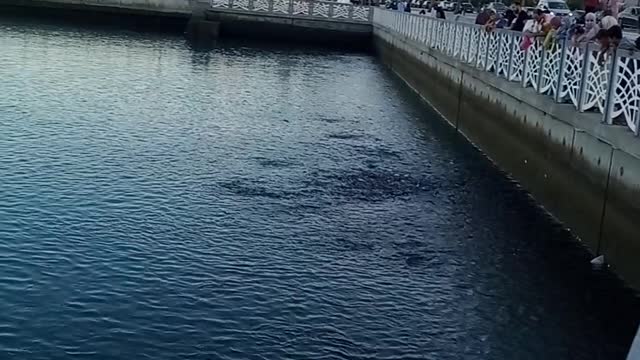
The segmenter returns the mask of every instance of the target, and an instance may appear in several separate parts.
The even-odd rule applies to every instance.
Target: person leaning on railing
[[[571,42],[575,45],[587,43],[593,41],[600,30],[600,26],[596,21],[596,15],[593,13],[586,13],[584,20],[584,27],[577,27],[575,31]]]
[[[526,11],[522,10],[520,11],[519,11],[516,18],[510,28],[510,30],[516,31],[520,32],[523,31],[525,24],[529,19]]]
[[[624,37],[620,26],[616,25],[606,29],[601,29],[596,36],[596,39],[600,45],[601,49],[598,58],[598,65],[605,65],[607,58],[613,54],[616,49],[629,50],[636,50],[637,46],[628,39]]]
[[[536,37],[540,37],[545,35],[543,28],[544,23],[545,19],[544,14],[542,10],[538,9],[533,13],[533,18],[527,21],[523,29],[523,35],[522,40],[520,45],[522,50],[526,51],[533,43]]]
[[[488,32],[489,32],[493,31],[496,27],[497,19],[498,18],[496,12],[492,11],[488,19],[483,26],[484,30]]]

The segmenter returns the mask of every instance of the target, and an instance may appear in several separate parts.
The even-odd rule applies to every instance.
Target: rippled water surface
[[[311,49],[221,44],[211,51],[192,50],[180,36],[29,23],[1,19],[0,34],[0,359],[622,359],[637,324],[637,303],[609,274],[591,270],[586,255],[562,228],[548,219],[519,188],[436,118],[370,56]]]

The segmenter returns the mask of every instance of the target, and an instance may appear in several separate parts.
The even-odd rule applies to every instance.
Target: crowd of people
[[[430,1],[428,5],[425,9],[421,7],[420,15],[425,15],[434,17],[442,19],[446,19],[445,11],[439,2],[434,2],[432,5]],[[400,11],[407,12],[411,13],[411,1],[404,0],[396,1],[395,0],[387,3],[387,8]]]
[[[543,39],[543,43],[546,48],[550,48],[555,44],[566,39],[574,45],[578,45],[596,41],[602,46],[598,61],[604,62],[609,54],[616,49],[640,49],[640,38],[633,42],[623,36],[622,29],[617,21],[618,5],[617,0],[605,0],[601,3],[596,0],[587,0],[585,4],[585,12],[582,17],[570,16],[555,16],[548,10],[539,8],[530,13],[521,7],[520,3],[516,2],[503,14],[498,14],[491,10],[485,10],[479,13],[476,18],[475,23],[484,27],[485,31],[492,31],[497,28],[507,29],[524,33],[520,46],[525,51],[532,45],[536,38]]]
[[[548,9],[538,8],[532,11],[522,7],[520,2],[516,0],[502,15],[491,9],[485,9],[478,14],[474,24],[481,25],[487,32],[496,29],[507,29],[523,33],[520,45],[525,52],[537,39],[542,39],[544,46],[548,49],[566,39],[574,45],[596,42],[600,44],[601,49],[598,59],[603,64],[614,49],[640,49],[640,38],[636,39],[635,43],[624,37],[622,29],[617,20],[618,8],[618,0],[585,0],[584,15],[580,17],[574,16],[554,16]],[[437,18],[446,19],[445,11],[439,2],[433,0],[427,7],[421,9],[420,14]],[[394,0],[386,6],[391,9],[411,13],[411,0]]]

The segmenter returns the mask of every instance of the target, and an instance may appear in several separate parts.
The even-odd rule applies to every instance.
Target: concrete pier
[[[184,0],[78,0],[0,0],[0,6],[7,6],[37,9],[59,9],[89,11],[97,11],[124,14],[147,15],[172,17],[189,18],[192,13],[192,7],[190,1]]]
[[[298,18],[278,15],[238,13],[214,10],[208,10],[206,14],[206,20],[220,23],[220,36],[225,37],[252,38],[273,41],[289,41],[335,47],[349,47],[350,49],[367,50],[371,48],[371,40],[372,28],[370,24],[313,19]]]
[[[200,43],[213,41],[220,36],[303,42],[309,44],[355,48],[362,50],[369,49],[372,30],[369,7],[318,1],[270,0],[240,0],[217,3],[217,7],[204,0],[16,0],[0,0],[0,4],[3,8],[24,9],[50,17],[58,13],[76,15],[79,20],[90,15],[113,16],[112,22],[118,24],[132,17],[134,22],[147,22],[155,23],[159,26],[174,24],[184,31],[190,39]]]

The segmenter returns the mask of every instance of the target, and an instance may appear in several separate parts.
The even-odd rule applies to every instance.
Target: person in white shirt
[[[536,37],[543,35],[544,13],[539,9],[533,13],[533,18],[527,21],[524,26],[523,31],[523,36],[521,44],[521,49],[526,51],[533,43]]]

